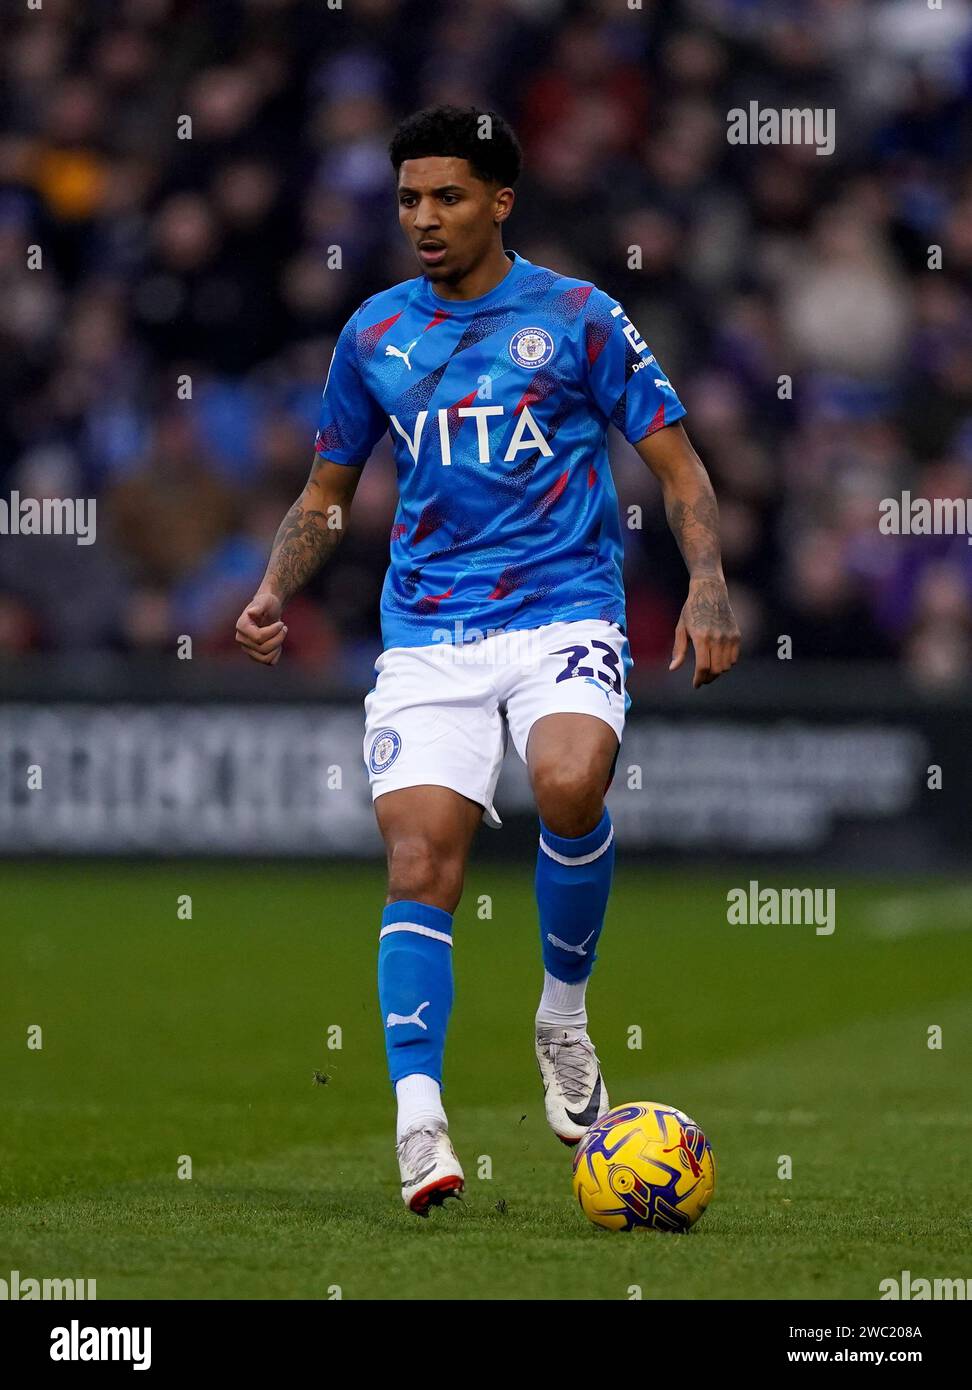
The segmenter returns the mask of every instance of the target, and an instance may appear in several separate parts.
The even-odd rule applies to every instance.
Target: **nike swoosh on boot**
[[[589,1102],[583,1111],[578,1113],[565,1109],[566,1116],[574,1123],[580,1126],[591,1126],[598,1117],[601,1092],[601,1079],[599,1075]]]

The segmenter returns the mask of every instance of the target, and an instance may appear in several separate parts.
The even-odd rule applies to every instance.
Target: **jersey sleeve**
[[[686,411],[662,368],[646,343],[618,303],[602,291],[595,289],[587,301],[584,330],[589,389],[593,400],[608,421],[616,425],[630,443],[635,444],[648,435],[684,416]]]
[[[325,383],[315,444],[315,452],[318,458],[329,460],[341,465],[358,466],[364,464],[388,426],[388,421],[381,408],[368,391],[362,377],[357,348],[357,313],[348,320],[337,340]]]

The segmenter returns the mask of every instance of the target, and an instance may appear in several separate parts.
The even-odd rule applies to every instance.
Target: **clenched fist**
[[[262,664],[274,666],[279,660],[288,629],[281,620],[282,603],[278,596],[268,591],[259,591],[241,614],[236,625],[235,639],[252,659]]]

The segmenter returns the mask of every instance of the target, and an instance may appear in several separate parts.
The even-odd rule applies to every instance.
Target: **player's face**
[[[505,217],[504,191],[485,183],[474,175],[467,160],[456,157],[426,157],[419,159],[405,160],[400,167],[398,185],[399,221],[430,281],[455,283],[466,275],[493,249],[496,225]]]

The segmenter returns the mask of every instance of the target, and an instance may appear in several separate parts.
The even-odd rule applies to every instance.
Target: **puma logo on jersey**
[[[390,1011],[386,1020],[386,1028],[390,1028],[398,1025],[415,1024],[424,1030],[428,1030],[427,1024],[423,1022],[420,1016],[423,1010],[430,1006],[430,1001],[423,1001],[412,1015],[405,1016]]]
[[[543,435],[528,406],[524,405],[517,415],[515,427],[502,461],[511,463],[520,451],[537,449],[545,457],[552,457],[553,452]],[[461,419],[472,418],[476,422],[479,464],[493,463],[488,421],[492,417],[502,417],[508,412],[500,405],[457,407],[453,413]],[[405,442],[414,463],[418,463],[419,450],[429,412],[424,410],[417,413],[411,434],[393,414],[389,416],[391,425]],[[448,466],[452,464],[452,440],[450,436],[450,410],[444,408],[437,410],[439,452],[441,465]]]
[[[415,338],[403,351],[392,345],[386,345],[385,352],[386,357],[398,357],[404,361],[408,370],[412,369],[409,357],[410,353],[419,340]]]

